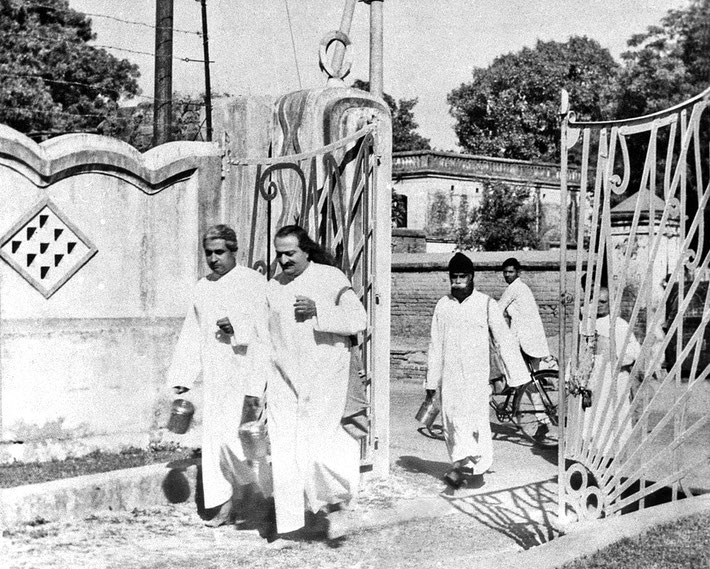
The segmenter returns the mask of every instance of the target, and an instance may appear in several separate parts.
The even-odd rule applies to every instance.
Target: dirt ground
[[[496,464],[482,490],[449,492],[440,479],[449,466],[444,443],[420,435],[413,417],[423,397],[420,386],[393,385],[391,420],[391,475],[387,480],[365,479],[359,496],[346,515],[353,530],[340,542],[330,543],[316,530],[268,544],[255,529],[239,529],[233,525],[216,529],[206,528],[197,514],[193,498],[182,504],[129,512],[104,512],[83,520],[38,523],[7,531],[0,539],[0,556],[2,569],[62,569],[79,567],[83,569],[140,568],[200,569],[241,567],[278,569],[348,567],[362,568],[449,567],[464,558],[497,555],[518,551],[549,541],[555,535],[551,522],[556,501],[555,454],[539,455],[508,426],[494,425]]]

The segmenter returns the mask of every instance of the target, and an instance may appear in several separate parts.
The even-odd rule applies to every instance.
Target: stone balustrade
[[[560,178],[560,169],[558,165],[547,163],[540,163],[500,158],[433,151],[411,151],[393,153],[392,173],[394,178],[410,175],[420,175],[425,172],[477,177],[491,177],[516,181],[550,184],[559,184]],[[568,185],[579,187],[581,174],[578,168],[569,168],[568,173]]]

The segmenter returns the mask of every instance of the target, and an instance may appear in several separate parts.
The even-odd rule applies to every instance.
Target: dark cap
[[[464,254],[460,252],[456,252],[448,264],[448,268],[449,274],[458,273],[474,274],[474,267],[472,262],[469,257]]]

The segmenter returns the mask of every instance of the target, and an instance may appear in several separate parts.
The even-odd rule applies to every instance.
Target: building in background
[[[425,150],[393,153],[393,191],[397,194],[402,213],[396,225],[406,229],[424,231],[426,235],[426,252],[451,252],[456,242],[456,227],[468,220],[471,210],[480,203],[484,186],[488,181],[496,181],[515,186],[522,186],[530,189],[530,197],[535,207],[538,233],[542,248],[551,248],[559,239],[560,168],[554,164]],[[570,170],[569,187],[573,194],[578,193],[580,178],[579,170]]]

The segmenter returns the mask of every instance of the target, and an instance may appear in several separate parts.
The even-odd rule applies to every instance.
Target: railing
[[[430,151],[411,151],[393,154],[393,177],[426,172],[467,176],[477,176],[501,178],[531,182],[532,181],[549,184],[559,184],[560,178],[560,169],[558,165],[491,157]],[[577,169],[569,168],[568,173],[568,184],[579,185],[581,178],[581,172]]]

